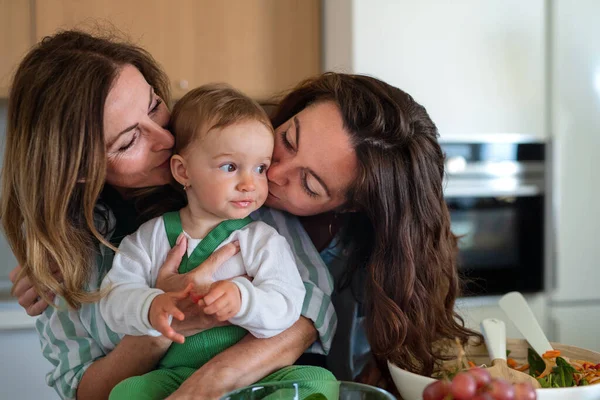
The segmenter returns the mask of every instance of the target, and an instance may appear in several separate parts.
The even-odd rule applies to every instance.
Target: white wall
[[[324,14],[325,24],[324,69],[345,70],[375,76],[408,92],[427,109],[442,135],[493,133],[522,133],[544,138],[548,136],[545,114],[546,81],[545,76],[545,0],[457,0],[453,1],[439,0],[325,0]]]

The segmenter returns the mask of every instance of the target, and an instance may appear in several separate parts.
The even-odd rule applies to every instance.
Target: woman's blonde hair
[[[168,79],[152,57],[143,49],[111,37],[100,37],[77,31],[64,31],[45,38],[28,53],[17,69],[9,96],[6,146],[2,176],[2,188],[0,215],[7,239],[22,269],[17,279],[27,276],[44,300],[49,301],[48,293],[52,292],[64,298],[70,307],[78,308],[82,303],[97,301],[100,293],[86,291],[86,284],[95,265],[94,258],[98,241],[110,246],[95,226],[95,207],[104,185],[107,167],[103,127],[104,107],[107,96],[122,66],[134,65],[165,101],[169,100]],[[54,276],[57,271],[62,275],[63,284]]]

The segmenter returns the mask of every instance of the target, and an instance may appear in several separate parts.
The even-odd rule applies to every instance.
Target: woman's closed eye
[[[131,138],[128,143],[124,145],[119,148],[118,151],[121,152],[127,151],[129,149],[135,144],[139,136],[139,129],[136,128],[133,132],[133,134]],[[163,102],[159,97],[156,97],[155,103],[153,107],[149,110],[148,114],[151,118],[152,117],[156,114],[160,107]]]
[[[133,134],[131,140],[126,144],[120,147],[118,151],[121,152],[123,152],[127,150],[133,146],[137,140],[138,136],[139,138],[139,133],[138,129],[133,130]]]
[[[163,102],[158,96],[156,99],[155,105],[150,109],[149,114],[151,116],[155,114],[158,110],[160,106]]]
[[[319,196],[319,193],[316,192],[311,189],[308,183],[308,175],[305,171],[302,175],[301,180],[301,185],[305,193],[311,197],[315,198]]]
[[[284,130],[286,131],[281,132],[281,139],[284,146],[287,150],[291,151],[295,151],[294,147],[293,146],[289,140],[288,141],[287,134],[288,130]]]

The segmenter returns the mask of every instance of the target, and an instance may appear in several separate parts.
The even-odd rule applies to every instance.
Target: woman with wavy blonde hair
[[[14,282],[13,292],[32,315],[47,303],[52,304],[36,322],[44,356],[54,365],[46,380],[62,398],[106,398],[113,387],[125,378],[143,374],[153,369],[172,343],[163,337],[122,337],[109,329],[99,313],[100,282],[111,266],[115,248],[123,237],[137,229],[140,224],[162,210],[174,209],[179,198],[169,185],[171,181],[170,161],[175,140],[168,129],[170,115],[167,105],[169,100],[168,81],[163,71],[146,51],[128,43],[75,31],[65,31],[44,39],[28,53],[17,69],[9,97],[7,134],[0,213],[6,237],[20,265],[11,275]],[[214,398],[228,390],[255,382],[274,371],[292,364],[317,338],[316,322],[322,307],[331,309],[329,283],[313,284],[307,277],[304,284],[311,287],[310,305],[296,324],[275,338],[259,340],[250,335],[227,351],[214,358],[187,381],[202,388],[194,393],[197,398]],[[166,291],[178,291],[192,282],[198,286],[210,286],[214,270],[237,251],[234,243],[224,246],[196,269],[186,274],[177,274],[177,268],[186,249],[186,241],[182,240],[170,253],[159,274],[157,287]],[[189,301],[182,306],[186,311],[186,321],[173,327],[186,336],[218,325],[217,319],[201,314],[193,302]],[[320,317],[319,324],[328,325],[331,321]]]

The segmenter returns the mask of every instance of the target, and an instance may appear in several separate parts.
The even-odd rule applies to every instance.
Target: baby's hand
[[[149,321],[152,327],[171,340],[178,343],[184,343],[184,336],[176,332],[170,325],[169,320],[169,316],[172,316],[180,321],[182,321],[185,317],[182,311],[176,305],[177,301],[188,297],[192,288],[192,284],[189,284],[187,288],[179,292],[169,292],[161,294],[155,297],[150,305],[149,314]]]
[[[212,284],[208,293],[204,296],[202,300],[206,306],[204,309],[205,314],[211,315],[215,314],[218,321],[225,321],[235,316],[239,311],[241,307],[241,294],[237,285],[230,281],[219,281]]]

